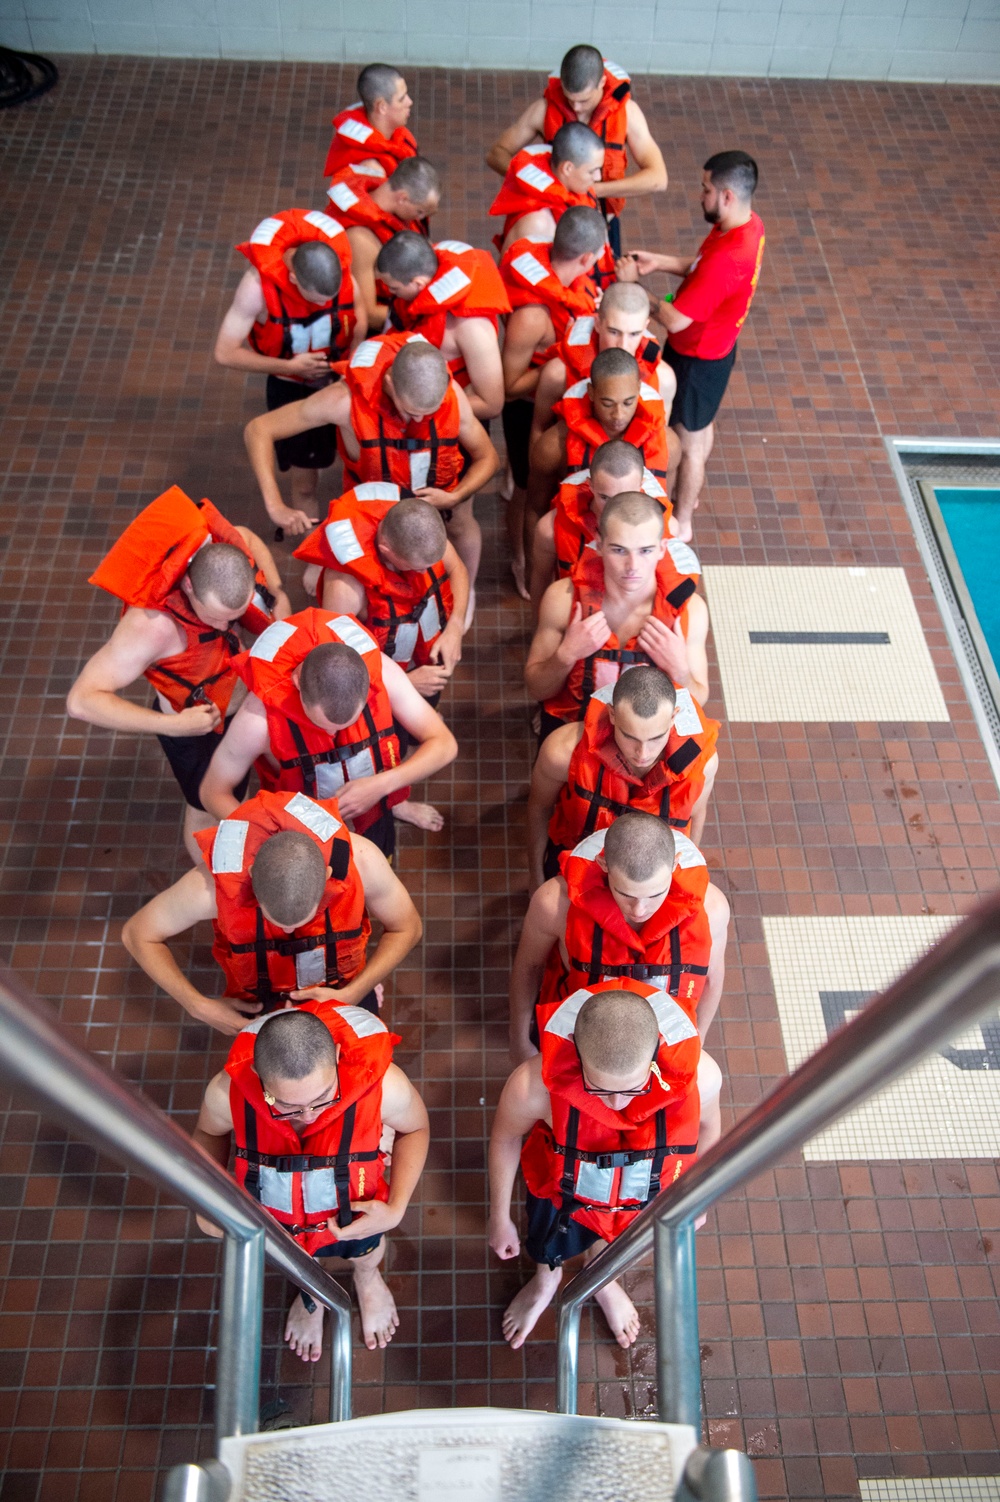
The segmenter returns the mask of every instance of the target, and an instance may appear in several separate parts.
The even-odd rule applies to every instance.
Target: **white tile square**
[[[1000,1153],[1000,1022],[995,1014],[961,1035],[806,1145],[803,1154],[808,1161],[886,1160],[994,1157]],[[931,915],[899,917],[764,917],[763,924],[788,1066],[793,1071],[826,1042],[829,1033],[906,970],[959,920]]]
[[[861,1479],[859,1483],[861,1502],[1000,1502],[1000,1477],[976,1477]]]
[[[735,721],[778,722],[942,722],[949,717],[903,569],[706,566],[703,571],[728,718]],[[754,643],[750,633],[803,633],[887,634],[887,643]]]

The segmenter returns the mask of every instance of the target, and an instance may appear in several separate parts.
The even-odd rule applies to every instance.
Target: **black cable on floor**
[[[52,88],[59,80],[58,68],[49,60],[37,54],[20,52],[0,46],[0,108],[13,107],[39,97]]]

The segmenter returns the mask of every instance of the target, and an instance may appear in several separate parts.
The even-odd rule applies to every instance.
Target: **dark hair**
[[[600,211],[586,206],[573,206],[563,213],[556,227],[551,254],[553,260],[570,261],[588,253],[600,253],[607,240],[606,223]]]
[[[555,134],[552,141],[551,164],[554,169],[566,161],[574,166],[583,166],[592,160],[605,148],[600,138],[589,126],[576,121],[563,124]]]
[[[673,711],[676,704],[676,689],[669,676],[654,665],[639,665],[621,674],[614,687],[611,706],[617,711],[624,703],[641,719],[649,719],[666,704]]]
[[[591,367],[590,380],[592,385],[598,384],[602,379],[626,376],[634,377],[636,381],[641,383],[641,373],[636,357],[624,349],[613,347],[599,352],[595,357]]]
[[[621,480],[637,471],[642,476],[645,470],[643,453],[636,446],[621,439],[611,439],[600,445],[593,454],[590,465],[591,476],[596,472]]]
[[[742,150],[730,150],[714,154],[704,163],[703,170],[710,172],[713,187],[730,189],[744,202],[749,202],[758,185],[758,168],[754,159]]]
[[[450,378],[447,362],[439,349],[422,338],[415,338],[402,346],[394,358],[390,370],[393,388],[398,396],[415,404],[417,409],[424,412],[435,412],[445,398]]]
[[[406,285],[422,274],[432,278],[438,270],[439,262],[433,247],[424,235],[411,231],[400,231],[383,244],[376,259],[376,270],[380,275],[391,277],[393,281]]]
[[[618,817],[607,830],[604,847],[605,862],[628,879],[634,881],[648,881],[665,866],[673,870],[675,855],[674,833],[666,822],[652,814],[631,809]]]
[[[245,553],[236,545],[225,543],[207,543],[201,547],[191,560],[187,572],[194,596],[203,604],[207,604],[209,595],[225,610],[245,610],[254,581],[254,567]]]
[[[561,62],[559,76],[563,89],[568,93],[579,93],[596,87],[603,78],[605,69],[604,60],[600,52],[592,46],[585,44],[578,44],[567,51]]]
[[[305,708],[319,708],[330,723],[343,726],[352,724],[364,708],[370,689],[370,676],[366,665],[359,653],[344,643],[321,643],[313,648],[302,661],[299,683],[300,696]]]
[[[318,241],[308,241],[296,247],[291,258],[291,267],[300,286],[332,299],[339,293],[342,280],[341,262],[332,247]]]
[[[315,1014],[298,1010],[276,1012],[264,1022],[256,1036],[253,1054],[253,1068],[262,1082],[285,1080],[297,1081],[305,1078],[323,1064],[336,1064],[336,1045],[328,1028]]]
[[[378,526],[377,541],[388,545],[396,555],[414,569],[429,569],[443,559],[447,544],[447,534],[440,512],[427,501],[414,497],[402,499],[390,508]]]
[[[307,834],[287,829],[271,835],[259,847],[250,870],[252,888],[257,900],[277,924],[297,926],[307,921],[317,909],[326,884],[326,863],[317,842]]]
[[[391,101],[397,85],[404,77],[395,66],[380,63],[373,63],[365,67],[359,74],[357,83],[358,93],[366,109],[371,110],[377,101]]]
[[[440,178],[434,166],[425,158],[418,156],[412,156],[401,161],[388,179],[388,184],[394,191],[404,191],[413,204],[420,209],[429,205],[432,200],[440,195]]]

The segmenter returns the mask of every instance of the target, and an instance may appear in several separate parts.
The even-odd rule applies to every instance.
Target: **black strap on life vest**
[[[560,1144],[554,1140],[554,1147],[563,1157],[563,1167],[560,1183],[561,1205],[559,1220],[559,1229],[564,1233],[577,1203],[575,1191],[578,1134],[580,1114],[576,1107],[571,1106],[568,1113],[566,1139],[566,1144]]]
[[[376,772],[385,770],[388,764],[383,754],[383,742],[395,738],[395,731],[392,725],[380,731],[376,727],[370,706],[366,703],[362,715],[369,733],[360,739],[319,752],[309,752],[301,727],[293,718],[286,717],[290,735],[296,747],[297,756],[278,762],[283,771],[298,767],[303,779],[305,792],[313,798],[317,797],[315,768],[317,764],[344,763],[365,749],[372,749]]]
[[[443,439],[439,434],[436,419],[432,417],[428,419],[429,433],[426,439],[407,437],[392,438],[386,434],[383,414],[379,411],[378,418],[379,433],[377,438],[358,440],[361,448],[374,448],[379,450],[381,479],[388,482],[394,480],[389,465],[389,450],[411,453],[429,450],[431,456],[428,469],[427,484],[434,487],[438,482],[439,451],[444,448],[458,448],[459,442],[458,436]]]
[[[348,930],[333,930],[329,905],[324,912],[324,934],[296,937],[291,935],[270,937],[266,935],[262,910],[258,904],[256,910],[255,939],[242,943],[228,943],[229,952],[235,956],[254,952],[256,962],[255,995],[265,1014],[283,1006],[290,994],[290,990],[275,990],[271,982],[267,957],[272,953],[287,957],[293,957],[320,947],[325,948],[325,984],[334,985],[353,978],[342,975],[339,969],[337,944],[360,938],[364,931],[363,924]]]
[[[399,611],[394,600],[386,594],[380,597],[379,603],[388,613],[384,616],[369,614],[367,624],[371,630],[387,629],[387,638],[381,649],[384,654],[394,660],[394,652],[399,629],[403,625],[418,622],[430,598],[436,599],[442,630],[447,621],[441,586],[444,575],[442,565],[436,565],[425,573],[426,587],[419,600],[406,612]]]
[[[257,1148],[258,1140],[256,1113],[250,1103],[244,1097],[244,1130],[247,1147],[242,1150],[238,1148],[235,1153],[237,1157],[245,1153],[248,1166],[244,1182],[245,1190],[259,1202],[261,1197],[259,1168]]]
[[[631,795],[624,801],[613,799],[602,792],[607,768],[602,763],[599,767],[594,789],[587,789],[577,782],[573,783],[573,792],[588,804],[587,811],[579,840],[596,831],[599,814],[603,811],[608,811],[614,819],[635,806]],[[669,818],[670,788],[669,784],[662,789],[657,816],[676,827],[685,827],[688,821]],[[637,798],[642,793],[642,789],[639,785],[634,791]]]
[[[589,959],[585,959],[569,954],[569,962],[572,969],[586,974],[588,985],[595,985],[602,979],[617,979],[625,977],[648,983],[662,983],[666,977],[666,989],[672,996],[677,997],[681,975],[686,974],[707,976],[709,967],[683,962],[679,926],[673,927],[669,933],[670,959],[668,964],[647,964],[643,962],[607,963],[602,958],[604,933],[599,924],[592,920],[592,933]]]
[[[337,1224],[342,1228],[350,1225],[355,1217],[350,1204],[350,1164],[352,1160],[351,1148],[356,1112],[356,1102],[352,1102],[343,1115],[340,1140],[335,1161],[333,1165],[335,1183],[337,1194]]]
[[[338,347],[338,340],[342,327],[339,296],[337,302],[328,307],[319,307],[314,311],[306,315],[292,316],[287,310],[279,287],[274,283],[275,290],[281,311],[279,316],[268,314],[268,321],[281,324],[282,330],[282,345],[280,359],[291,359],[294,355],[292,339],[292,330],[294,326],[306,328],[328,316],[331,322],[330,343],[327,350],[328,357],[332,356]],[[319,350],[313,353],[324,353]]]
[[[553,1150],[564,1159],[560,1187],[561,1200],[559,1226],[564,1231],[574,1209],[591,1202],[581,1200],[576,1193],[576,1173],[578,1162],[591,1163],[602,1169],[619,1169],[652,1159],[649,1192],[645,1204],[659,1192],[663,1166],[667,1157],[694,1155],[697,1151],[697,1144],[667,1144],[667,1107],[659,1109],[655,1117],[655,1145],[651,1148],[603,1152],[582,1150],[577,1146],[580,1116],[577,1108],[570,1106],[567,1119],[566,1142],[561,1144],[553,1137]],[[596,1206],[603,1209],[626,1208],[614,1203]]]
[[[598,661],[605,661],[617,664],[619,668],[619,675],[628,668],[640,665],[652,665],[649,656],[644,652],[635,649],[606,647],[598,650],[584,660],[580,707],[576,717],[579,722],[585,718],[587,707],[595,689],[596,670],[595,666]]]

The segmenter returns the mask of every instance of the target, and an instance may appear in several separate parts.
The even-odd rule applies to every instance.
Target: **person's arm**
[[[452,325],[456,344],[462,356],[469,378],[469,386],[466,392],[472,411],[477,418],[484,421],[500,415],[504,404],[504,376],[501,356],[496,332],[490,319],[485,317],[455,318]]]
[[[564,395],[567,383],[567,369],[562,359],[555,358],[548,361],[541,369],[537,383],[530,442],[531,447],[540,435],[551,427],[555,420],[552,409],[555,404]]]
[[[122,943],[156,985],[181,1005],[194,1019],[233,1037],[262,1009],[260,1004],[227,997],[211,998],[198,991],[185,977],[168,945],[168,940],[217,915],[214,881],[203,865],[189,871],[168,889],[158,894],[127,921],[122,931]]]
[[[720,1101],[722,1081],[721,1069],[713,1057],[703,1051],[699,1060],[697,1077],[700,1101],[700,1116],[697,1155],[702,1156],[720,1139],[722,1130]],[[704,1216],[697,1224],[703,1224]]]
[[[215,731],[222,720],[218,709],[210,700],[170,715],[120,698],[120,691],[132,684],[154,663],[183,650],[183,638],[177,626],[161,611],[134,607],[125,612],[108,642],[89,659],[66,697],[69,716],[106,729],[135,734],[149,733],[169,737],[195,737]]]
[[[531,441],[529,452],[529,477],[527,489],[527,511],[538,518],[547,511],[567,470],[566,455],[566,430],[564,424],[560,421],[547,428]]]
[[[353,853],[365,893],[365,906],[369,916],[382,926],[382,936],[357,977],[336,988],[318,986],[292,991],[292,1000],[331,1000],[340,1005],[355,1005],[391,974],[420,940],[422,932],[421,919],[406,889],[392,870],[384,854],[371,842],[358,834],[351,836]]]
[[[512,968],[509,992],[510,1018],[510,1053],[519,1062],[531,1057],[537,1050],[529,1035],[531,1022],[549,955],[562,938],[565,928],[567,907],[564,882],[558,877],[543,883],[533,895],[526,913]]]
[[[266,588],[274,598],[274,602],[271,613],[275,620],[280,620],[292,613],[291,605],[283,586],[274,558],[266,544],[247,527],[239,526],[235,529],[240,533],[247,545],[259,570],[263,575]]]
[[[694,258],[688,258],[651,252],[643,250],[638,250],[626,254],[616,265],[617,280],[634,281],[639,277],[661,272],[683,278],[689,274]]]
[[[541,702],[555,694],[563,687],[575,663],[592,655],[604,645],[611,633],[603,610],[584,618],[581,604],[573,600],[573,587],[569,580],[558,580],[545,591],[540,609],[538,626],[530,648],[525,670],[525,683],[532,699]]]
[[[547,1119],[550,1113],[549,1098],[542,1079],[540,1059],[534,1058],[519,1065],[507,1080],[498,1104],[489,1142],[489,1207],[488,1238],[490,1247],[502,1260],[510,1260],[519,1254],[520,1242],[517,1228],[512,1217],[512,1199],[519,1166],[522,1141],[537,1121]]]
[[[554,806],[567,780],[572,755],[583,733],[583,724],[570,724],[550,733],[542,743],[532,772],[527,807],[527,834],[529,881],[529,891],[533,892],[539,888],[544,880],[543,867],[548,828]]]
[[[644,622],[637,638],[638,647],[649,656],[655,665],[670,676],[676,687],[686,687],[700,705],[705,705],[709,696],[707,649],[708,611],[702,596],[693,595],[680,615],[671,626],[651,615]]]
[[[335,1216],[328,1219],[327,1226],[335,1240],[364,1239],[396,1228],[402,1220],[423,1170],[429,1143],[429,1121],[424,1103],[408,1078],[395,1064],[390,1064],[382,1083],[382,1125],[395,1130],[388,1201],[367,1200],[350,1203],[354,1216],[349,1226],[340,1227]]]
[[[668,334],[680,331],[690,326],[693,321],[691,317],[684,314],[672,304],[653,298],[651,305],[651,318],[660,325]]]
[[[487,165],[502,178],[506,173],[514,156],[533,141],[541,138],[546,108],[545,99],[539,99],[532,103],[511,126],[505,130],[490,149],[485,159]]]
[[[453,546],[449,541],[442,561],[452,589],[453,599],[452,613],[447,624],[430,651],[431,662],[440,662],[450,676],[461,659],[465,620],[469,597],[469,574]]]
[[[210,1158],[224,1170],[228,1169],[233,1127],[230,1100],[229,1075],[223,1070],[212,1078],[207,1088],[197,1123],[192,1133],[193,1140]],[[202,1231],[213,1238],[221,1239],[224,1235],[223,1230],[197,1214],[197,1223]]]
[[[706,891],[705,910],[709,920],[711,939],[711,949],[706,980],[697,1008],[697,1025],[703,1042],[720,1003],[725,977],[725,959],[730,917],[730,905],[718,887],[710,883]]]
[[[543,305],[531,304],[517,307],[508,318],[502,355],[506,396],[508,400],[533,398],[539,379],[539,368],[532,364],[532,357],[542,341],[554,339],[554,331],[549,313]]]
[[[442,718],[421,696],[400,667],[382,654],[382,673],[394,718],[408,732],[414,747],[400,765],[361,779],[346,782],[338,792],[337,799],[342,816],[349,819],[365,812],[397,789],[428,779],[456,758],[458,750],[457,743]],[[225,739],[230,737],[236,728],[235,722]]]
[[[258,698],[250,693],[240,707],[214,753],[200,787],[199,796],[204,808],[218,819],[224,818],[239,806],[235,791],[258,757],[266,752],[269,744],[266,711]]]
[[[593,192],[598,199],[613,197],[627,198],[665,190],[668,182],[668,174],[661,150],[652,136],[643,112],[631,98],[626,105],[627,125],[626,147],[638,170],[617,181],[603,181],[595,185]]]
[[[367,594],[361,581],[350,575],[327,567],[324,571],[323,592],[323,609],[338,614],[349,614],[362,621],[367,620]]]
[[[360,300],[356,305],[365,312],[367,328],[373,332],[379,332],[383,329],[389,309],[378,301],[375,265],[382,245],[371,230],[361,226],[352,226],[346,231],[352,249],[352,269]]]
[[[555,512],[551,510],[541,516],[536,523],[531,541],[531,567],[529,590],[533,613],[537,622],[542,597],[547,587],[553,582],[556,560],[554,529]]]
[[[369,327],[368,310],[357,277],[352,274],[352,297],[356,323],[355,329],[351,339],[350,348],[351,354],[367,337]]]
[[[461,446],[467,453],[471,462],[461,482],[449,491],[434,487],[425,487],[414,492],[420,498],[426,500],[439,509],[450,509],[478,493],[500,468],[499,456],[485,428],[475,415],[464,391],[452,380],[452,388],[457,394],[460,418],[458,438]]]
[[[521,215],[512,223],[503,240],[501,247],[501,255],[505,254],[512,244],[522,239],[551,243],[554,239],[556,224],[554,216],[548,208],[531,210]]]
[[[219,329],[214,350],[214,361],[225,368],[276,375],[288,379],[297,378],[315,381],[329,375],[329,364],[325,354],[312,352],[303,353],[288,359],[264,356],[246,346],[246,341],[261,314],[267,314],[259,273],[253,268],[248,268],[241,279],[232,303]]]
[[[275,472],[275,445],[278,440],[292,437],[330,423],[340,426],[348,426],[350,415],[350,396],[345,383],[341,382],[316,392],[300,401],[295,401],[259,416],[246,425],[244,432],[245,445],[268,515],[273,522],[295,536],[302,535],[317,525],[318,517],[311,517],[301,510],[288,508],[284,503]]]

